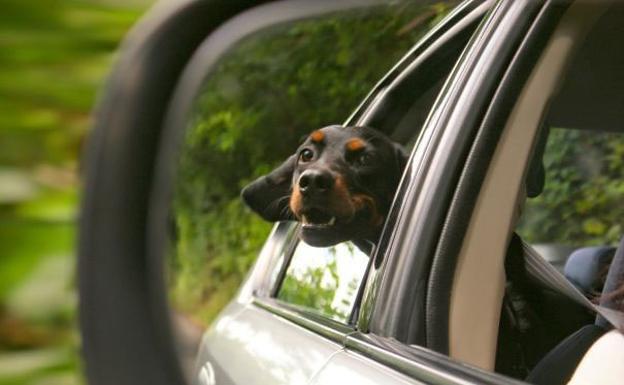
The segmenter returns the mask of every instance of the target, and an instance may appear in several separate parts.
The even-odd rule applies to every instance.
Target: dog
[[[309,245],[316,247],[325,247],[349,240],[359,246],[368,243],[376,244],[407,161],[407,156],[402,147],[381,133],[369,127],[361,127],[332,125],[313,131],[286,161],[267,175],[262,176],[243,188],[241,193],[243,201],[254,211],[267,221],[295,220],[302,223],[300,238]]]

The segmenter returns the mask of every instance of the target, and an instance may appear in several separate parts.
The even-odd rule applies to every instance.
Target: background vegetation
[[[544,157],[546,180],[543,193],[536,198],[528,200],[518,232],[523,238],[532,243],[558,243],[578,247],[592,245],[617,245],[624,233],[624,135],[617,132],[599,132],[551,128]]]
[[[74,288],[74,250],[79,181],[78,159],[90,121],[89,117],[96,95],[114,58],[114,51],[125,33],[147,6],[147,1],[29,0],[3,0],[0,15],[0,301],[0,384],[73,384],[82,382],[79,366],[79,346],[76,327],[76,298]]]

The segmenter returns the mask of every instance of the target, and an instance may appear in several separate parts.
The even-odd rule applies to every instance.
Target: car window
[[[624,62],[624,55],[619,48],[622,43],[622,31],[621,20],[624,15],[624,7],[616,5],[600,17],[572,59],[559,92],[553,100],[545,117],[542,129],[531,164],[542,166],[543,190],[526,200],[517,231],[525,240],[535,246],[545,258],[563,271],[568,257],[584,248],[585,258],[598,258],[601,250],[605,250],[616,245],[624,233],[624,178],[624,119],[622,115],[620,90],[624,81],[619,68]]]
[[[555,267],[586,297],[595,301],[602,296],[608,271],[618,244],[624,233],[624,118],[621,112],[621,89],[624,82],[620,66],[624,64],[624,54],[621,50],[624,12],[622,4],[614,4],[601,13],[572,56],[565,70],[560,88],[547,107],[541,129],[537,136],[527,172],[527,196],[519,222],[515,229],[516,233],[549,263]],[[532,288],[536,294],[532,296],[517,290],[512,295],[525,295],[525,309],[531,312],[528,330],[534,337],[527,339],[524,349],[540,351],[540,359],[549,349],[539,350],[538,346],[562,349],[564,339],[586,325],[595,323],[595,315],[580,307],[568,304],[554,293],[540,292],[539,288]],[[532,375],[535,380],[546,377],[542,369],[535,368]],[[534,340],[537,333],[543,333],[538,344]]]

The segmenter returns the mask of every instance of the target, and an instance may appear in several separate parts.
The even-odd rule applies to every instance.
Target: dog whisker
[[[267,210],[273,210],[278,208],[280,204],[290,199],[290,195],[289,194],[280,197],[274,200],[267,208]],[[287,218],[291,216],[289,213],[289,208],[288,203],[281,208],[279,210],[280,217],[282,217]]]
[[[289,208],[287,205],[283,207],[280,212],[280,215],[285,218],[289,218],[291,215],[289,213]]]

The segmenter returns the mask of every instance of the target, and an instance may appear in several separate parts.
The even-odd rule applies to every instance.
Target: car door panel
[[[420,384],[424,383],[408,377],[375,361],[348,350],[343,350],[333,355],[311,382],[311,385],[327,385],[348,383],[352,383],[360,385],[374,385],[378,384],[391,385]]]
[[[306,384],[323,366],[332,354],[340,350],[340,345],[328,339],[320,338],[314,333],[285,319],[252,304],[244,305],[232,304],[224,311],[217,322],[212,326],[204,336],[198,356],[198,361],[201,365],[198,371],[201,377],[202,370],[212,372],[216,384],[243,384],[247,385],[282,384]]]

